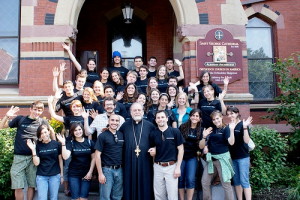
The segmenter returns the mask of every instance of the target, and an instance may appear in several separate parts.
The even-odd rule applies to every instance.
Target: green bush
[[[58,121],[55,119],[51,117],[50,121],[49,119],[48,121],[50,126],[54,129],[55,133],[61,133],[63,129],[64,126],[62,122]]]
[[[9,128],[0,130],[0,199],[13,199],[13,192],[11,189],[10,169],[12,164],[13,158],[13,148],[14,138],[16,133],[16,129],[12,129]]]
[[[251,164],[252,162],[251,171],[251,177],[250,179],[253,190],[256,191],[265,188],[269,189],[272,184],[276,184],[282,178],[281,173],[285,166],[286,157],[288,148],[287,141],[286,137],[283,137],[277,132],[275,130],[264,127],[252,127],[251,130],[251,137],[256,145],[256,147],[251,153]]]
[[[300,174],[298,170],[298,175],[296,177],[297,179],[295,184],[290,186],[288,190],[288,200],[299,200],[300,198]],[[298,168],[299,170],[299,167]]]

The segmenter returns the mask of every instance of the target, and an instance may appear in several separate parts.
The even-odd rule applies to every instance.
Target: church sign
[[[197,63],[199,70],[199,76],[201,73],[201,71],[210,71],[213,82],[218,84],[223,83],[224,76],[228,76],[230,83],[235,81],[241,79],[243,75],[242,72],[242,44],[240,40],[234,39],[231,33],[224,29],[219,28],[210,30],[207,34],[205,39],[199,39],[197,42]]]

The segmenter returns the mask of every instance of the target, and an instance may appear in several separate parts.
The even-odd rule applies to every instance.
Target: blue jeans
[[[184,188],[188,189],[192,189],[195,188],[195,179],[197,167],[197,158],[195,157],[192,158],[187,160],[183,160],[181,164],[181,176],[179,177],[179,181],[178,188],[180,189],[184,189]]]
[[[116,169],[112,169],[103,167],[102,169],[103,173],[106,178],[106,182],[105,184],[101,184],[100,189],[100,199],[103,200],[121,200],[121,199],[123,195],[123,175],[122,168]]]
[[[87,199],[88,197],[89,192],[91,184],[91,182],[92,181],[88,180],[78,177],[69,177],[69,186],[71,189],[71,195],[72,199],[85,198]]]
[[[250,186],[249,178],[250,162],[250,157],[245,157],[247,158],[237,159],[232,160],[233,166],[234,171],[235,173],[233,177],[233,182],[234,186],[238,186],[241,185],[243,189],[244,188],[249,188]]]
[[[38,199],[48,199],[48,190],[49,192],[50,200],[57,200],[58,198],[58,194],[60,183],[60,174],[56,174],[58,175],[48,176],[43,176],[37,175],[36,180],[38,195]]]

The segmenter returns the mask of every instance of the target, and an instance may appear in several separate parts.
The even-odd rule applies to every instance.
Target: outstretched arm
[[[55,93],[58,89],[58,80],[59,72],[57,67],[54,67],[52,71],[53,75],[53,92]]]
[[[223,115],[226,115],[226,110],[227,110],[224,102],[224,98],[226,94],[226,93],[225,89],[219,96],[220,104],[221,102],[221,107],[222,111],[221,111]]]
[[[55,101],[53,96],[49,96],[48,99],[48,104],[49,112],[51,116],[52,117],[57,120],[61,122],[65,122],[64,121],[63,117],[56,114],[54,110],[54,106],[52,105],[56,104],[56,99]]]
[[[8,121],[11,117],[15,117],[17,112],[19,111],[19,107],[16,107],[12,106],[8,111],[5,116],[4,116],[0,122],[0,129],[6,128],[10,127],[8,125]]]
[[[64,62],[60,64],[59,75],[58,80],[58,84],[59,86],[63,86],[64,78],[63,80],[64,76],[64,72],[66,69],[65,65],[67,64]]]
[[[65,43],[62,43],[62,47],[67,51],[71,60],[74,64],[77,70],[80,71],[82,68],[78,61],[77,61],[70,48],[70,46]]]

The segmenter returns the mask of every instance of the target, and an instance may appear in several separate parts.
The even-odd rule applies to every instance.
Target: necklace
[[[215,100],[210,101],[210,103],[207,99],[208,105],[212,105],[210,104]]]
[[[133,122],[132,120],[133,129],[133,133],[135,141],[136,147],[134,151],[135,151],[137,157],[138,157],[140,152],[141,152],[141,149],[139,147],[141,140],[143,125],[143,119],[142,122],[140,132],[139,142],[137,144],[136,134]]]

